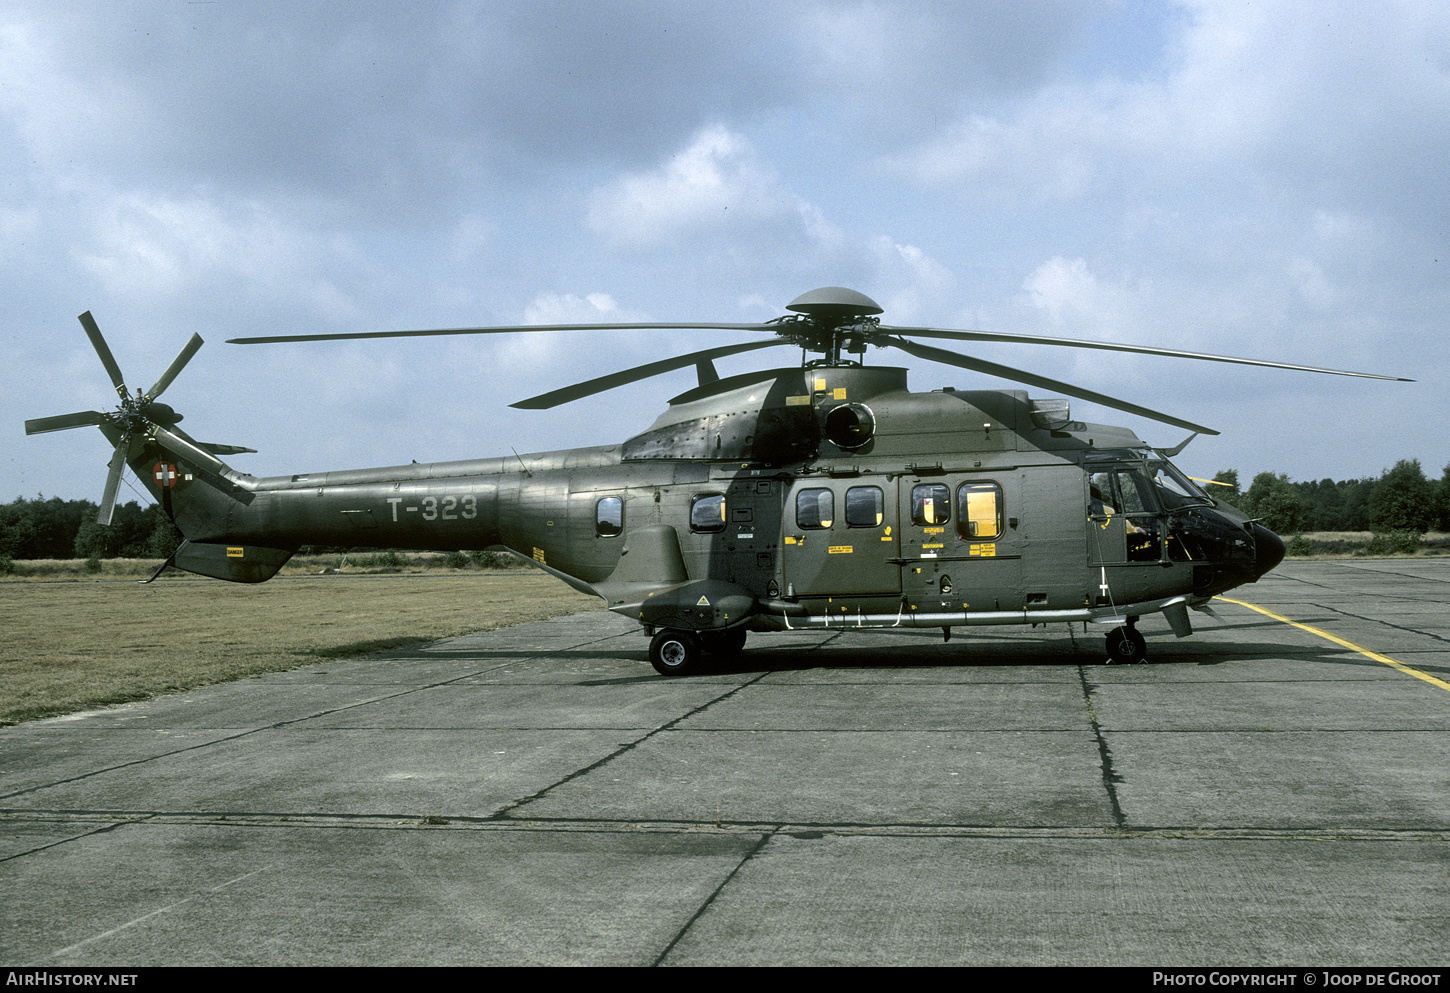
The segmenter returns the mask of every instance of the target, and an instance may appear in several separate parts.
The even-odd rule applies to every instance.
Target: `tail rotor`
[[[120,482],[126,463],[140,452],[148,438],[214,471],[226,468],[215,456],[171,429],[183,417],[168,405],[155,402],[202,346],[204,340],[195,333],[147,393],[137,390],[133,396],[127,389],[122,372],[89,310],[78,317],[121,401],[114,412],[86,411],[28,420],[24,426],[28,435],[92,426],[110,428],[108,438],[119,434],[110,462],[96,523],[110,525]]]

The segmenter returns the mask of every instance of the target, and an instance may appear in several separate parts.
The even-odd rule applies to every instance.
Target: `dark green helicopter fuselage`
[[[510,457],[260,478],[194,463],[151,442],[133,451],[130,463],[188,539],[171,560],[176,567],[235,582],[264,582],[303,544],[446,550],[504,548],[654,629],[697,633],[818,627],[914,627],[1061,622],[1131,623],[1141,614],[1162,611],[1178,635],[1190,633],[1187,609],[1204,607],[1213,595],[1258,578],[1283,558],[1283,542],[1234,508],[1208,497],[1129,430],[1070,420],[1065,400],[1031,401],[1023,391],[909,392],[904,369],[838,364],[760,372],[710,383],[680,395],[649,430],[619,445]]]

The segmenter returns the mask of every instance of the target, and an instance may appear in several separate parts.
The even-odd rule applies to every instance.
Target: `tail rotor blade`
[[[64,430],[73,428],[98,425],[104,423],[107,419],[106,415],[93,411],[83,411],[69,414],[28,420],[25,423],[26,434],[29,435]]]
[[[78,316],[82,325],[119,395],[124,398],[128,395],[122,373],[90,312],[88,311]]]
[[[112,519],[116,496],[125,465],[126,458],[129,453],[130,445],[129,439],[123,439],[116,447],[109,464],[109,469],[101,503],[97,517],[97,524],[108,527]]]
[[[189,341],[158,380],[148,393],[149,398],[154,399],[160,396],[203,345],[203,340],[199,335],[194,333]]]
[[[205,467],[213,473],[220,473],[226,470],[227,466],[212,454],[176,433],[158,425],[153,425],[151,430],[159,443],[174,453],[190,461]]]

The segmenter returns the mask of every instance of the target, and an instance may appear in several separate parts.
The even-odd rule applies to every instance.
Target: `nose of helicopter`
[[[1251,533],[1254,540],[1255,554],[1254,570],[1255,579],[1260,578],[1280,564],[1286,553],[1286,545],[1278,535],[1262,525],[1255,522],[1250,525]]]

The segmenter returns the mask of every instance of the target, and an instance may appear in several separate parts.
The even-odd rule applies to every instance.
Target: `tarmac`
[[[1160,617],[1144,618],[1149,664],[1105,667],[1102,628],[979,628],[940,634],[809,632],[754,636],[740,658],[694,678],[656,676],[638,626],[602,610],[0,730],[0,963],[13,966],[406,965],[945,965],[1441,967],[1450,955],[1450,559],[1290,561],[1262,581],[1229,594],[1285,619],[1222,600],[1180,641]]]

